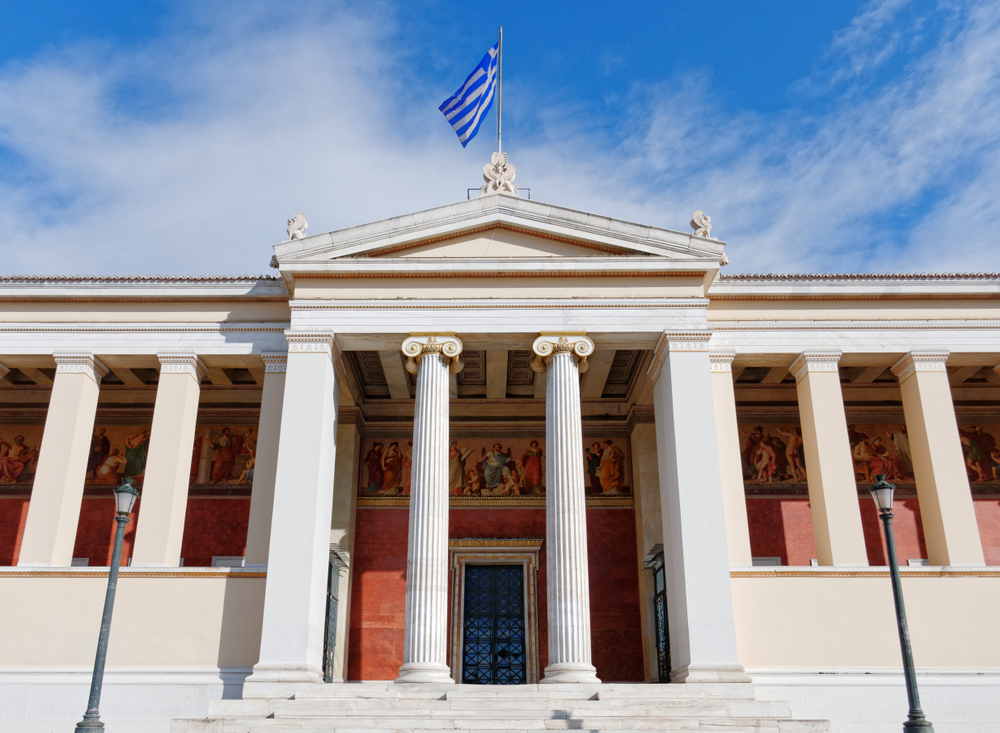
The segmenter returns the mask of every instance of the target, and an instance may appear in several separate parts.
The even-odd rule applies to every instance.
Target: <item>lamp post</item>
[[[889,564],[899,637],[901,646],[909,708],[908,719],[903,725],[904,733],[919,731],[933,731],[933,725],[926,720],[921,709],[902,592],[900,574],[897,561],[892,526],[892,505],[895,486],[885,480],[884,475],[875,475],[875,482],[869,489],[883,523],[885,530]]]
[[[102,618],[87,710],[82,720],[76,726],[76,733],[82,733],[104,728],[104,723],[100,721],[99,707],[111,621],[119,571],[125,527],[129,521],[129,515],[139,493],[138,489],[132,485],[132,478],[122,478],[122,483],[114,488],[117,528],[111,563],[109,570],[109,578]]]

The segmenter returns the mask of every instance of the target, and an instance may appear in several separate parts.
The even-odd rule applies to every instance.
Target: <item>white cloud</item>
[[[86,47],[0,70],[0,144],[27,164],[0,179],[0,243],[8,273],[237,273],[266,271],[271,244],[283,238],[285,219],[296,211],[305,211],[313,234],[456,201],[479,182],[482,160],[461,149],[436,109],[455,84],[429,89],[398,51],[389,7],[359,12],[321,9],[284,18],[275,13],[230,13],[213,5],[191,29],[128,52]],[[521,181],[545,201],[684,230],[694,208],[709,210],[737,270],[839,270],[998,269],[993,226],[1000,223],[1000,185],[994,176],[1000,153],[1000,9],[992,2],[971,6],[963,25],[949,40],[861,99],[844,99],[823,115],[808,117],[794,110],[769,118],[716,105],[709,73],[670,79],[599,111],[570,100],[554,103],[549,89],[518,88],[522,108],[539,110],[530,118],[519,118],[520,138],[510,151]],[[121,94],[122,84],[139,89],[138,105]],[[878,18],[856,23],[872,37]],[[839,39],[865,36],[854,23]]]

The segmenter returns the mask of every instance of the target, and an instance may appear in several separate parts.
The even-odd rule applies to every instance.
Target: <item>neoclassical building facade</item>
[[[126,534],[102,708],[115,730],[255,730],[355,712],[359,727],[386,727],[359,700],[384,699],[424,717],[403,727],[434,728],[430,699],[452,706],[444,728],[480,727],[461,715],[507,715],[477,705],[480,684],[524,686],[542,710],[493,727],[627,727],[628,715],[732,718],[751,730],[895,730],[907,713],[884,537],[866,487],[880,474],[896,483],[896,538],[925,713],[944,730],[983,731],[1000,717],[1000,333],[1000,275],[723,275],[723,241],[499,195],[274,245],[276,276],[219,278],[0,278],[0,501],[0,684],[4,731],[62,730],[84,711],[113,541],[112,486],[129,477],[142,490]],[[688,713],[662,712],[668,699],[686,700]]]

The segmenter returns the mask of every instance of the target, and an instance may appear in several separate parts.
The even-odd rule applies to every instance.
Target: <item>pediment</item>
[[[338,268],[338,263],[380,260],[446,261],[581,260],[596,258],[655,258],[659,265],[673,264],[716,269],[723,255],[724,243],[658,227],[647,226],[504,195],[494,195],[461,203],[278,244],[274,249],[282,272]]]

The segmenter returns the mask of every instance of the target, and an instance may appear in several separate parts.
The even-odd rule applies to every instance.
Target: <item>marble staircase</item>
[[[322,733],[428,731],[440,730],[485,733],[504,731],[557,730],[618,731],[622,730],[711,731],[718,733],[829,733],[828,721],[793,720],[788,703],[757,700],[751,684],[682,684],[670,685],[616,684],[586,685],[581,684],[505,686],[440,685],[396,685],[390,682],[366,682],[308,686],[296,691],[292,697],[214,701],[205,720],[173,720],[170,733]]]

